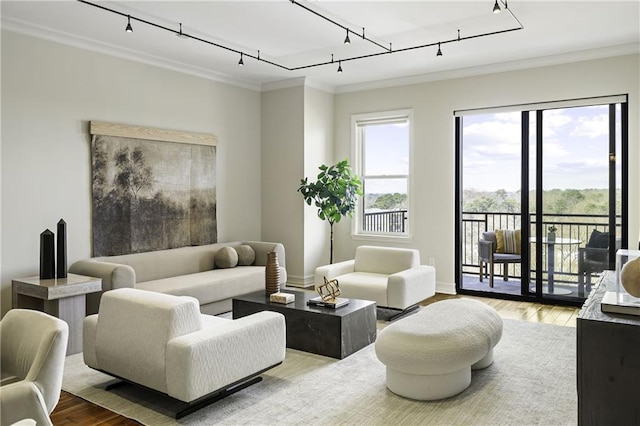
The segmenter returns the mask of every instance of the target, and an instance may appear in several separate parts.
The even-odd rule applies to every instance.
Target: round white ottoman
[[[435,400],[449,397],[460,393],[471,384],[471,369],[479,369],[487,367],[493,362],[493,349],[502,336],[503,323],[501,318],[493,308],[481,302],[469,299],[452,299],[434,303],[425,307],[418,313],[400,320],[384,328],[378,335],[375,345],[376,356],[386,367],[386,379],[388,389],[401,396],[418,400]]]

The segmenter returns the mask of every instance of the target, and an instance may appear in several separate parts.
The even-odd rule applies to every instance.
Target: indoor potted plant
[[[308,205],[314,203],[318,210],[318,217],[329,222],[330,228],[330,263],[333,263],[334,230],[333,225],[339,222],[344,215],[351,217],[356,208],[357,196],[362,196],[362,184],[357,175],[352,175],[352,170],[346,159],[331,166],[324,165],[319,166],[320,171],[315,182],[309,182],[307,177],[303,178],[297,191],[301,193]]]

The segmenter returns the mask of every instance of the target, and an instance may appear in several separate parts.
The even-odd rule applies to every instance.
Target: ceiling
[[[565,1],[509,0],[508,5],[510,12],[492,13],[494,0],[452,1],[299,1],[302,5],[335,21],[338,26],[288,0],[270,1],[99,1],[100,5],[132,17],[133,33],[125,33],[127,17],[76,1],[1,1],[2,28],[40,37],[255,89],[274,87],[284,81],[305,77],[306,81],[328,90],[340,91],[410,81],[429,80],[506,69],[640,52],[640,1]],[[177,31],[181,22],[183,33],[228,47],[230,51],[145,24],[139,18]],[[332,64],[296,70],[289,70],[268,64],[265,59],[289,68],[330,61],[332,54],[335,60]],[[355,60],[349,58],[381,52],[391,43],[393,53]],[[426,44],[432,46],[401,52],[397,50]],[[351,30],[349,46],[343,43],[346,34],[345,26]],[[237,52],[245,52],[244,67],[237,66],[240,56]],[[477,35],[494,32],[499,34],[464,39]],[[435,56],[440,42],[443,56]],[[362,39],[362,27],[367,38],[379,45]],[[337,73],[339,59],[344,71]],[[261,61],[254,59],[259,49]],[[459,29],[462,40],[456,42]]]

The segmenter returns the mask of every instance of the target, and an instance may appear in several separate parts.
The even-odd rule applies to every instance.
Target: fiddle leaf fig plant
[[[362,196],[362,184],[358,176],[353,174],[347,160],[343,160],[332,166],[323,165],[319,166],[320,171],[315,182],[309,182],[307,177],[301,180],[300,186],[297,191],[301,193],[307,205],[315,205],[318,209],[317,214],[320,219],[328,221],[330,228],[330,263],[333,263],[334,233],[334,224],[340,222],[341,218],[345,216],[352,217],[357,205],[357,196]]]

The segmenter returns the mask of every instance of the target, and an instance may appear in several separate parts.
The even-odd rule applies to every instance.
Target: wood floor
[[[467,296],[463,297],[481,301],[495,308],[498,313],[504,318],[515,319],[564,326],[575,327],[579,308],[563,306],[557,306],[534,303],[504,300]],[[51,416],[54,426],[81,425],[140,425],[137,421],[126,418],[68,393],[62,390],[60,401]],[[442,300],[462,297],[453,295],[437,294],[422,304],[426,305]]]

